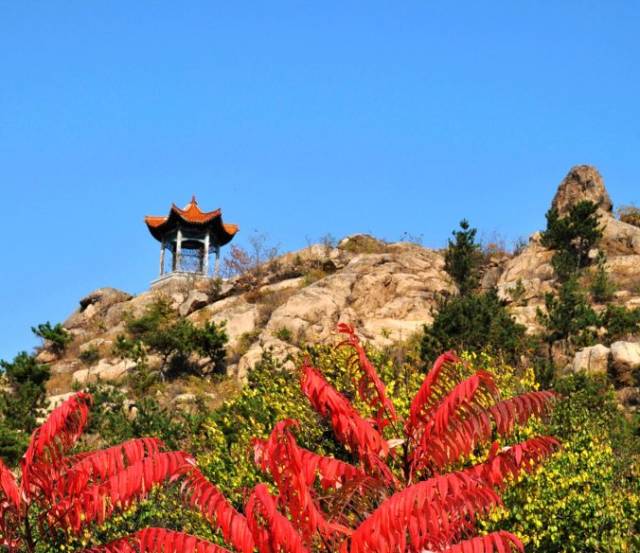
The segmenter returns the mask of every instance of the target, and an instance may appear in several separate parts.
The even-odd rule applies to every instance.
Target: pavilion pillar
[[[220,277],[219,276],[220,270],[220,247],[217,243],[215,246],[215,260],[214,273],[216,278]]]
[[[175,267],[174,268],[175,271],[181,271],[181,263],[182,241],[182,232],[180,228],[177,229],[176,242]]]
[[[202,263],[202,273],[206,276],[208,276],[209,270],[209,260],[210,238],[210,230],[207,230],[204,240],[203,262]]]
[[[165,239],[162,239],[161,243],[160,262],[160,269],[159,273],[161,277],[162,275],[163,277],[164,271],[165,251],[166,243]]]

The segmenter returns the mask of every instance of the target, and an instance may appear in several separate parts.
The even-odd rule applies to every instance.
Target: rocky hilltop
[[[432,319],[432,311],[441,295],[455,293],[455,287],[444,269],[444,259],[440,253],[409,243],[386,244],[363,234],[344,239],[335,247],[316,245],[274,259],[261,269],[261,279],[248,285],[242,276],[226,281],[217,289],[206,283],[170,279],[162,285],[135,296],[110,288],[96,290],[80,300],[79,308],[64,322],[64,326],[73,336],[73,341],[61,358],[45,347],[38,355],[39,360],[50,363],[57,376],[52,393],[62,393],[73,384],[82,385],[91,379],[116,380],[131,368],[131,364],[113,357],[112,348],[117,336],[124,332],[126,315],[140,316],[148,306],[160,297],[166,297],[181,315],[198,324],[208,321],[225,321],[229,340],[228,372],[241,380],[267,347],[277,355],[293,351],[301,341],[326,342],[334,339],[336,324],[343,321],[355,324],[364,337],[377,345],[386,345],[409,337]],[[78,358],[78,354],[90,348],[97,349],[101,358],[94,367],[87,369]]]
[[[612,204],[600,173],[593,166],[581,165],[572,168],[559,186],[551,205],[562,215],[566,214],[569,206],[583,200],[592,201],[599,206],[600,222],[604,233],[597,248],[605,253],[607,258],[606,267],[617,289],[615,293],[615,302],[630,308],[640,307],[640,228],[621,221],[614,216]],[[496,284],[502,298],[508,302],[512,313],[518,322],[525,325],[530,332],[540,330],[536,321],[536,309],[544,307],[544,294],[551,291],[556,280],[551,262],[553,252],[544,248],[540,243],[541,233],[536,231],[530,238],[526,247],[500,264],[500,269]],[[519,281],[525,289],[518,300],[514,301],[512,293]],[[598,252],[594,250],[589,256],[595,258]]]
[[[131,364],[113,357],[112,348],[116,337],[124,331],[126,313],[137,317],[160,296],[167,298],[182,316],[199,325],[208,320],[225,321],[229,338],[228,373],[242,380],[266,348],[278,355],[294,351],[300,341],[323,342],[335,340],[336,323],[344,321],[356,325],[363,337],[380,347],[406,339],[431,322],[440,298],[458,292],[444,269],[444,253],[411,243],[386,243],[365,235],[347,237],[335,246],[317,244],[270,260],[260,271],[260,276],[249,284],[240,276],[223,282],[221,286],[175,279],[135,296],[110,288],[96,290],[80,300],[77,310],[64,322],[64,326],[73,336],[73,342],[61,356],[45,345],[37,355],[41,361],[50,363],[55,376],[50,391],[54,395],[68,392],[74,384],[80,386],[96,378],[106,381],[119,379],[131,368]],[[598,247],[607,254],[607,268],[617,288],[614,301],[629,308],[640,307],[640,228],[617,219],[601,175],[593,166],[574,166],[560,184],[552,203],[562,215],[574,203],[583,199],[594,201],[599,207],[604,235]],[[552,290],[555,280],[551,262],[552,252],[541,246],[540,233],[533,233],[526,246],[516,253],[496,252],[486,256],[482,285],[486,288],[495,286],[517,320],[531,332],[537,331],[536,310],[544,307],[544,294]],[[99,361],[89,369],[77,357],[89,348],[99,352]],[[611,350],[599,354],[609,361]]]

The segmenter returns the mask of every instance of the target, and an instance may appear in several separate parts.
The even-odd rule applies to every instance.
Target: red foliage
[[[447,389],[442,382],[445,378],[442,378],[455,363],[459,362],[458,357],[452,352],[446,352],[438,357],[430,371],[427,374],[419,390],[411,403],[409,417],[407,424],[407,434],[412,434],[412,429],[422,420],[424,420],[423,411],[435,405],[440,398],[446,393]]]
[[[0,461],[0,542],[10,553],[24,550],[33,551],[35,544],[28,513],[32,505],[38,505],[37,522],[41,536],[54,535],[59,529],[77,535],[82,527],[95,521],[102,522],[116,510],[128,507],[132,502],[145,496],[154,485],[177,478],[192,467],[194,460],[184,452],[167,452],[159,440],[148,438],[132,440],[108,449],[76,455],[66,455],[85,429],[92,396],[79,392],[53,410],[45,422],[33,432],[26,452],[21,462],[21,479],[16,478]]]
[[[230,553],[227,549],[188,534],[159,528],[147,528],[107,545],[86,549],[82,553]]]
[[[264,484],[259,484],[254,489],[246,505],[247,518],[259,552],[264,553],[308,553],[300,535],[297,530],[287,518],[277,511],[276,502]]]
[[[294,439],[290,446],[295,448],[300,457],[300,471],[307,486],[311,486],[318,476],[323,489],[332,488],[349,480],[367,478],[366,472],[348,463],[329,457],[319,455],[298,446]],[[291,427],[299,427],[298,422],[288,419],[277,424],[268,440],[254,440],[255,461],[263,470],[267,470],[274,462],[272,458],[276,452],[276,442],[282,432],[287,432],[288,436],[292,435],[286,430]]]
[[[117,509],[126,509],[135,501],[147,494],[155,484],[171,480],[180,476],[192,460],[188,455],[182,452],[161,452],[144,458],[128,466],[105,479],[91,485],[86,484],[78,491],[52,506],[50,517],[63,526],[76,533],[85,525],[94,522],[102,523]]]
[[[460,538],[461,527],[459,523],[500,503],[500,499],[490,485],[463,472],[457,472],[435,477],[408,487],[392,496],[381,504],[353,533],[348,551],[354,553],[384,551],[405,551],[409,545],[411,551],[416,551],[440,549]],[[410,539],[407,544],[407,533]]]
[[[347,447],[356,453],[362,461],[368,459],[370,454],[377,457],[385,457],[389,450],[388,444],[377,430],[363,418],[359,414],[351,404],[349,400],[332,387],[317,370],[305,362],[302,368],[302,390],[314,408],[323,416],[329,418],[337,438]]]
[[[193,469],[188,475],[183,487],[186,499],[190,506],[195,507],[213,524],[219,528],[227,542],[231,543],[236,550],[245,553],[251,553],[254,549],[254,541],[245,517],[241,514],[231,505],[217,488],[206,479],[199,470]]]
[[[246,506],[246,526],[259,553],[299,553],[316,550],[349,553],[448,551],[458,553],[506,553],[514,549],[522,551],[521,541],[507,531],[474,538],[476,517],[500,503],[499,492],[510,478],[531,470],[560,445],[552,437],[538,437],[501,449],[495,441],[485,462],[449,473],[452,466],[494,437],[512,433],[515,424],[524,424],[532,416],[543,416],[556,396],[551,392],[533,392],[501,401],[492,375],[481,370],[461,382],[457,382],[455,364],[460,361],[451,352],[439,357],[411,404],[409,417],[402,425],[383,384],[350,326],[342,324],[338,329],[349,337],[342,345],[354,348],[353,364],[362,372],[356,382],[359,396],[377,413],[373,425],[360,415],[348,399],[329,384],[319,371],[306,362],[301,369],[301,389],[318,413],[329,421],[338,440],[359,459],[358,466],[310,452],[297,445],[293,431],[300,431],[297,421],[285,420],[277,424],[267,440],[254,440],[255,463],[271,475],[278,493],[273,497],[263,484],[255,488]],[[395,445],[403,445],[392,455],[383,433],[404,429],[403,435],[393,437]],[[244,551],[235,539],[236,550]],[[216,502],[223,501],[215,491]]]
[[[105,450],[72,456],[67,453],[83,431],[91,399],[87,394],[78,394],[60,406],[34,434],[22,464],[22,480],[18,480],[0,461],[0,544],[11,553],[26,545],[29,552],[34,549],[26,517],[29,505],[37,503],[42,514],[38,522],[42,531],[63,530],[76,534],[86,524],[102,522],[117,509],[125,508],[146,494],[153,485],[182,478],[185,503],[200,510],[238,553],[305,553],[318,550],[351,553],[397,552],[504,553],[523,550],[520,540],[506,531],[475,538],[475,518],[501,502],[498,493],[510,479],[529,471],[560,446],[557,439],[541,436],[501,449],[495,440],[484,462],[460,469],[465,457],[498,436],[510,435],[516,424],[524,424],[532,416],[546,415],[556,394],[549,392],[532,392],[501,401],[492,375],[481,370],[460,382],[455,379],[457,358],[450,352],[439,357],[412,401],[407,421],[401,421],[375,369],[351,326],[340,325],[339,330],[349,337],[341,345],[353,348],[352,366],[361,372],[356,384],[360,398],[377,414],[371,423],[307,361],[301,369],[301,389],[317,412],[329,421],[337,438],[357,460],[356,465],[305,450],[296,443],[295,432],[300,430],[296,420],[280,421],[267,439],[253,441],[256,464],[271,476],[277,495],[273,496],[265,484],[256,485],[248,498],[244,515],[234,508],[214,485],[207,481],[186,453],[165,451],[161,441],[149,438],[133,440]],[[86,550],[90,553],[223,553],[228,550],[187,534],[150,527],[107,545]],[[387,435],[397,447],[390,448]]]
[[[76,394],[63,403],[50,414],[45,423],[33,432],[28,448],[21,463],[22,473],[22,483],[25,490],[30,490],[32,477],[36,479],[47,478],[49,467],[53,468],[63,455],[79,438],[87,421],[89,409],[92,399],[88,394],[80,392]]]
[[[311,485],[315,479],[315,474],[311,473],[312,466],[305,466],[302,451],[297,445],[294,436],[288,431],[288,427],[296,425],[296,421],[286,420],[277,423],[269,439],[262,443],[262,454],[260,458],[260,463],[263,469],[269,471],[278,488],[279,494],[279,502],[289,513],[292,520],[300,530],[304,540],[307,544],[316,532],[320,532],[322,536],[332,539],[333,533],[349,533],[348,529],[338,524],[334,524],[327,521],[319,509],[312,491]]]
[[[376,421],[378,429],[382,430],[388,422],[394,422],[398,419],[394,406],[387,396],[384,384],[378,375],[374,367],[368,358],[364,349],[361,344],[353,326],[341,322],[338,326],[338,331],[348,335],[348,339],[339,346],[349,346],[354,349],[357,363],[361,371],[361,375],[357,387],[360,397],[371,406],[377,408]],[[386,416],[389,421],[384,421]]]
[[[443,553],[492,553],[496,551],[499,553],[505,553],[514,549],[522,553],[524,553],[524,547],[521,541],[514,535],[505,531],[497,532],[463,541],[443,551]]]

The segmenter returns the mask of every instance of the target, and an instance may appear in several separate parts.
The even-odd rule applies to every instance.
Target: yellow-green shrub
[[[640,487],[638,483],[638,439],[617,408],[611,389],[605,379],[578,374],[559,381],[556,388],[566,397],[557,406],[547,430],[562,439],[563,449],[546,463],[535,473],[504,493],[505,508],[492,514],[485,523],[487,530],[505,528],[518,534],[526,544],[528,553],[610,553],[640,551]]]

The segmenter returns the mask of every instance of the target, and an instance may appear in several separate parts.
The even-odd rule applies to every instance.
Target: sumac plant
[[[271,485],[259,484],[250,492],[242,514],[196,468],[187,475],[183,487],[185,501],[212,521],[232,549],[240,553],[303,553],[310,552],[371,553],[414,552],[485,553],[524,550],[518,537],[505,530],[478,536],[475,527],[476,518],[501,503],[499,491],[523,471],[530,471],[560,445],[553,437],[540,436],[502,448],[495,439],[509,435],[532,416],[545,416],[555,396],[552,391],[531,392],[502,401],[491,374],[479,370],[466,379],[457,378],[460,360],[451,352],[440,356],[426,376],[403,421],[397,413],[382,382],[350,325],[339,325],[339,330],[348,336],[343,345],[353,348],[358,400],[368,411],[364,416],[345,395],[339,393],[309,361],[301,367],[301,389],[315,410],[331,424],[336,438],[356,462],[350,463],[306,450],[296,443],[295,432],[305,432],[294,419],[278,422],[267,440],[254,440],[254,460],[271,478]],[[178,552],[220,553],[228,550],[185,533],[149,528],[110,545],[92,549],[91,553]]]
[[[103,522],[117,510],[125,509],[142,497],[155,485],[177,478],[193,466],[193,459],[183,452],[166,451],[161,441],[154,438],[135,439],[107,449],[73,454],[68,453],[81,435],[86,424],[92,396],[81,392],[74,395],[54,410],[43,424],[33,432],[27,450],[20,463],[20,475],[16,476],[0,461],[0,552],[31,552],[39,551],[39,546],[54,542],[61,534],[78,535],[91,524]]]
[[[304,431],[295,420],[281,420],[266,440],[254,440],[254,458],[259,467],[270,476],[270,484],[258,484],[248,495],[243,514],[181,453],[170,462],[147,461],[156,468],[143,468],[139,464],[163,454],[155,452],[126,463],[138,477],[132,480],[108,462],[89,456],[63,462],[51,462],[63,458],[55,446],[43,462],[47,470],[24,471],[32,462],[25,458],[20,487],[6,469],[2,473],[4,494],[2,520],[27,521],[25,510],[36,497],[52,509],[43,513],[41,523],[51,522],[73,530],[91,521],[100,522],[117,506],[144,492],[151,483],[182,476],[182,495],[186,504],[202,513],[220,532],[230,548],[239,553],[304,553],[311,552],[372,553],[410,552],[415,553],[503,553],[524,548],[516,535],[503,531],[477,536],[475,519],[501,503],[499,491],[523,471],[530,471],[560,445],[553,437],[541,436],[502,448],[496,438],[509,436],[517,425],[525,424],[530,417],[546,415],[555,396],[553,392],[531,392],[502,401],[492,375],[481,370],[464,379],[458,378],[460,361],[452,352],[440,356],[426,376],[404,419],[397,413],[380,378],[351,326],[341,324],[338,329],[348,336],[343,345],[354,349],[353,363],[357,371],[354,402],[338,391],[307,361],[300,369],[302,391],[318,414],[329,422],[337,439],[352,459],[352,463],[306,450],[296,443],[295,433]],[[181,532],[158,528],[147,528],[110,544],[87,549],[85,553],[223,553],[231,550]],[[78,430],[62,432],[60,450],[69,445]],[[23,535],[3,538],[10,548],[17,539],[28,540],[27,526]],[[58,434],[60,426],[50,426],[41,439]],[[98,481],[87,487],[86,478]]]

